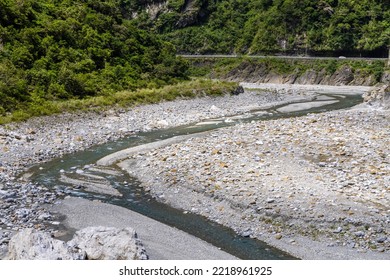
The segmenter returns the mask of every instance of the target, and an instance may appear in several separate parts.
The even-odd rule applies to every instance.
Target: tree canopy
[[[318,1],[308,0],[217,0],[203,1],[199,0],[187,1],[174,1],[183,3],[179,9],[172,9],[162,14],[157,20],[153,19],[156,30],[163,34],[164,38],[174,43],[182,53],[248,53],[252,54],[286,52],[310,52],[317,53],[326,52],[385,53],[385,49],[390,45],[390,0],[322,0]],[[177,24],[185,20],[190,10],[187,6],[190,1],[192,12],[197,9],[198,21],[187,21],[187,24]],[[207,14],[207,18],[199,16]]]
[[[0,114],[17,109],[30,101],[67,99],[108,94],[112,92],[143,87],[157,87],[185,77],[187,65],[184,61],[176,57],[176,51],[173,45],[162,40],[155,35],[145,30],[139,29],[131,19],[133,1],[119,0],[96,1],[92,0],[63,1],[55,0],[0,0]]]

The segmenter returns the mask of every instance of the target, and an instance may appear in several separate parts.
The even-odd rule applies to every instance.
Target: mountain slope
[[[266,53],[283,53],[344,54],[385,56],[390,42],[390,0],[323,0],[319,1],[305,0],[192,0],[145,1],[133,0],[139,4],[140,10],[147,14],[149,27],[163,34],[163,38],[168,40],[175,44],[181,53],[247,53],[251,54]],[[142,17],[142,23],[145,27],[145,17]]]

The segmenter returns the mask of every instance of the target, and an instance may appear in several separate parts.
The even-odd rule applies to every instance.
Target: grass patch
[[[217,96],[231,93],[239,85],[233,82],[217,81],[209,79],[195,79],[189,81],[181,82],[174,85],[170,85],[159,88],[147,89],[140,89],[133,91],[122,91],[107,95],[87,98],[83,99],[73,99],[62,101],[35,100],[25,105],[20,109],[10,113],[0,116],[0,124],[4,124],[14,122],[24,121],[32,117],[56,114],[67,112],[103,110],[115,107],[133,107],[138,105],[159,103],[165,101],[171,101],[180,98],[191,98],[207,96]]]

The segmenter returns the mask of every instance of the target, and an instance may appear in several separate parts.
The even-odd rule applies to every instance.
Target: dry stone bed
[[[134,156],[132,173],[137,174],[155,197],[185,211],[193,211],[234,228],[241,234],[262,239],[267,235],[293,243],[300,236],[320,241],[327,247],[345,247],[358,252],[382,252],[385,259],[389,257],[390,247],[390,118],[389,111],[353,110],[312,115],[306,117],[262,122],[243,125],[218,130],[203,138],[193,138],[188,141]]]

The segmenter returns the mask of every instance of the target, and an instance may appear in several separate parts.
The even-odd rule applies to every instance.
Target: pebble
[[[3,238],[1,239],[0,240],[0,245],[3,244],[7,244],[9,242],[10,238]]]
[[[40,215],[39,214],[38,220],[42,221],[47,220],[49,220],[51,217],[52,216],[48,213],[44,213]]]
[[[244,231],[241,233],[241,236],[246,238],[251,236],[253,233],[254,232],[250,229],[248,229]]]
[[[385,236],[380,236],[382,237],[378,237],[376,240],[377,243],[384,243],[387,239],[387,237]]]
[[[332,232],[334,233],[341,233],[343,231],[342,227],[339,227]]]
[[[362,231],[356,231],[358,232],[354,232],[354,235],[357,237],[364,237],[365,235],[366,234]]]
[[[283,235],[282,237],[282,234],[278,233],[279,234],[275,234],[275,239],[279,240],[282,239]]]

